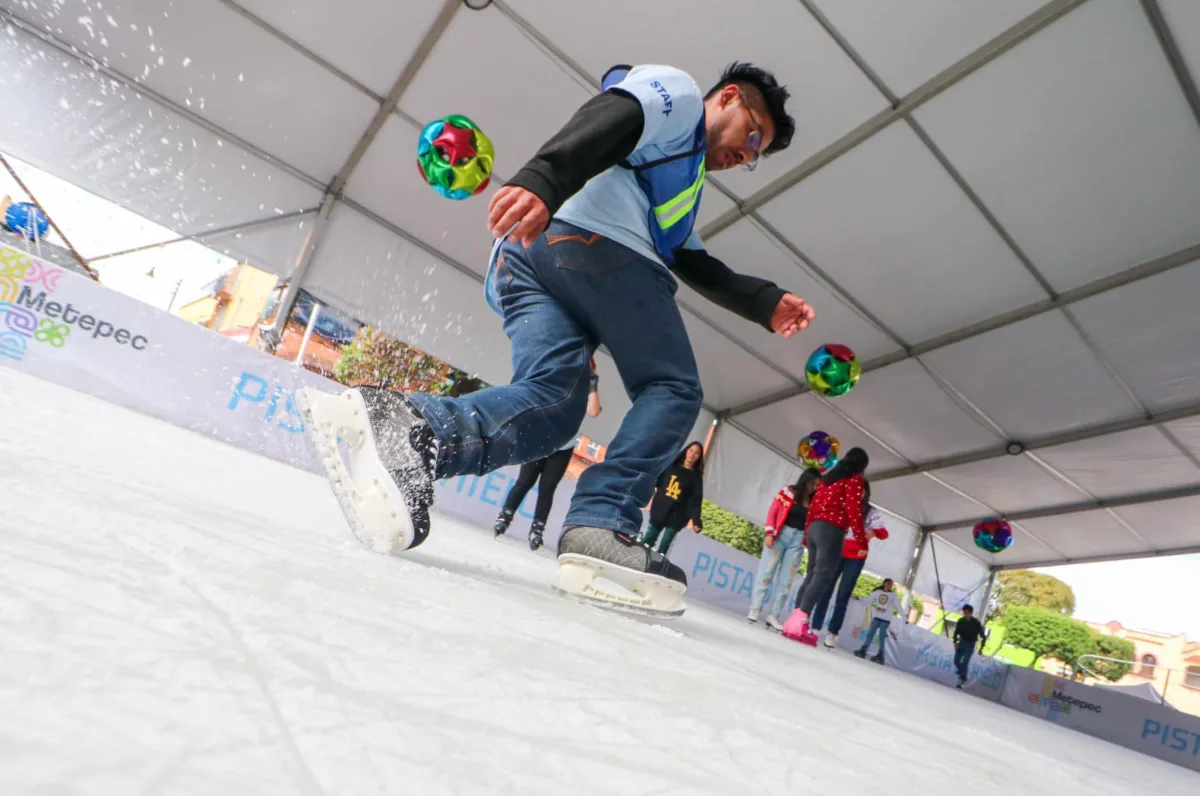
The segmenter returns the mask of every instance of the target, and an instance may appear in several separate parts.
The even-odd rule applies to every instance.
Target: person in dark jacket
[[[677,532],[690,522],[696,533],[702,529],[701,509],[703,497],[703,469],[704,461],[703,446],[698,442],[692,442],[680,452],[673,463],[658,479],[656,491],[650,506],[649,526],[641,542],[652,550],[656,549],[666,555]]]
[[[969,672],[969,664],[977,645],[984,636],[984,629],[981,623],[973,615],[974,610],[972,605],[968,604],[962,607],[962,618],[956,623],[953,635],[953,641],[955,649],[954,663],[958,676],[957,688],[961,689],[967,680]]]
[[[536,551],[542,546],[545,526],[553,504],[554,494],[572,459],[575,443],[547,456],[521,465],[517,478],[507,495],[504,505],[494,524],[493,531],[496,538],[505,534],[526,495],[534,485],[538,483],[538,494],[533,518],[528,537],[530,549]],[[589,399],[586,413],[590,417],[597,417],[602,411],[598,390],[599,379],[594,356],[590,363],[591,370]]]

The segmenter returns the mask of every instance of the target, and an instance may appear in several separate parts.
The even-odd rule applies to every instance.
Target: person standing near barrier
[[[958,674],[958,683],[956,688],[962,689],[968,678],[970,661],[974,653],[976,644],[980,643],[984,633],[984,629],[981,623],[973,615],[973,605],[967,604],[962,607],[962,618],[956,623],[953,635],[953,641],[955,649],[954,662],[955,668]]]
[[[837,465],[824,475],[808,510],[805,542],[808,554],[808,569],[804,585],[797,598],[797,606],[785,626],[784,635],[809,646],[818,646],[818,636],[810,631],[809,618],[817,603],[836,578],[841,560],[842,542],[848,532],[865,548],[868,544],[863,509],[865,486],[863,475],[869,463],[869,456],[863,448],[851,448]]]
[[[648,528],[641,541],[645,546],[666,556],[678,531],[690,523],[696,533],[702,529],[703,474],[704,462],[703,446],[698,442],[692,442],[680,452],[671,466],[659,477],[650,507]]]
[[[842,554],[837,577],[830,585],[814,609],[811,625],[814,632],[818,632],[822,629],[831,601],[837,593],[824,642],[825,648],[836,648],[838,634],[843,626],[845,614],[857,583],[866,563],[868,548],[860,545],[852,532],[848,529],[843,540]],[[884,524],[881,513],[870,505],[870,482],[864,482],[863,512],[868,539],[887,539],[889,534]]]
[[[900,617],[899,601],[894,591],[894,580],[886,577],[879,589],[872,593],[867,609],[867,616],[870,620],[869,629],[862,647],[854,652],[855,657],[865,658],[875,635],[879,634],[879,649],[877,655],[872,657],[872,661],[881,664],[885,662],[884,656],[886,640],[892,619]]]
[[[803,549],[804,529],[809,505],[820,480],[820,472],[812,467],[803,471],[796,483],[781,490],[770,507],[765,528],[764,543],[754,585],[748,620],[755,624],[765,605],[767,612],[765,623],[770,630],[783,630],[778,618],[784,601],[790,593]]]
[[[494,535],[498,537],[505,534],[523,500],[534,484],[538,483],[538,496],[528,538],[530,549],[536,551],[542,546],[545,525],[551,511],[555,492],[573,457],[574,443],[548,456],[522,465],[517,478],[509,492],[493,527]],[[590,389],[586,413],[590,417],[597,417],[602,411],[599,396],[597,367],[594,357],[590,361]]]

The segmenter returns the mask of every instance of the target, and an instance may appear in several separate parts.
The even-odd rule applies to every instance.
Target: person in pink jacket
[[[753,590],[748,620],[756,623],[765,604],[767,611],[765,623],[768,628],[778,631],[783,628],[777,617],[797,573],[799,559],[803,550],[804,530],[809,503],[819,483],[820,472],[815,469],[805,469],[795,484],[785,488],[778,493],[770,508],[765,528],[764,545]]]

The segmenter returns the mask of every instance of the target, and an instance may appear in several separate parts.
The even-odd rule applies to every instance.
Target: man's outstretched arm
[[[806,329],[815,316],[813,310],[800,298],[783,290],[769,280],[735,272],[720,260],[701,249],[677,249],[673,271],[680,279],[710,301],[746,319],[759,324],[770,331],[777,332],[787,337]]]
[[[528,247],[543,230],[558,208],[592,178],[622,161],[634,151],[643,132],[644,118],[641,103],[631,95],[617,88],[596,96],[583,105],[571,118],[493,198],[489,210],[489,227],[496,238],[505,235],[514,224],[520,223],[510,237]]]

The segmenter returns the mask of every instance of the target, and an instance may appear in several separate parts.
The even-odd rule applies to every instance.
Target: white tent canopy
[[[720,417],[709,495],[759,521],[770,495],[794,472],[795,440],[818,427],[870,452],[875,499],[894,515],[906,541],[934,532],[964,560],[945,581],[967,587],[989,568],[1200,551],[1200,315],[1193,311],[1200,282],[1200,5],[1190,0],[1011,0],[1002,3],[743,0],[734,16],[718,0],[505,0],[475,11],[457,0],[347,0],[334,4],[231,0],[0,0],[9,35],[2,40],[0,147],[190,237],[241,256],[491,382],[507,380],[508,344],[480,293],[488,246],[485,198],[443,202],[421,183],[412,162],[421,123],[448,113],[465,113],[480,123],[496,144],[498,177],[510,176],[598,86],[598,77],[614,62],[670,62],[708,85],[729,60],[750,60],[772,70],[791,88],[798,129],[792,147],[755,170],[709,177],[700,228],[711,251],[735,267],[774,279],[813,303],[819,320],[800,342],[782,340],[680,289],[706,392],[697,434]],[[826,340],[851,346],[864,362],[864,380],[849,396],[827,401],[804,388],[807,353]],[[1003,513],[1015,522],[1016,544],[996,557],[974,548],[969,529],[981,517]],[[610,436],[624,408],[608,390],[609,411],[588,432]],[[896,571],[907,570],[912,548],[896,544]]]

